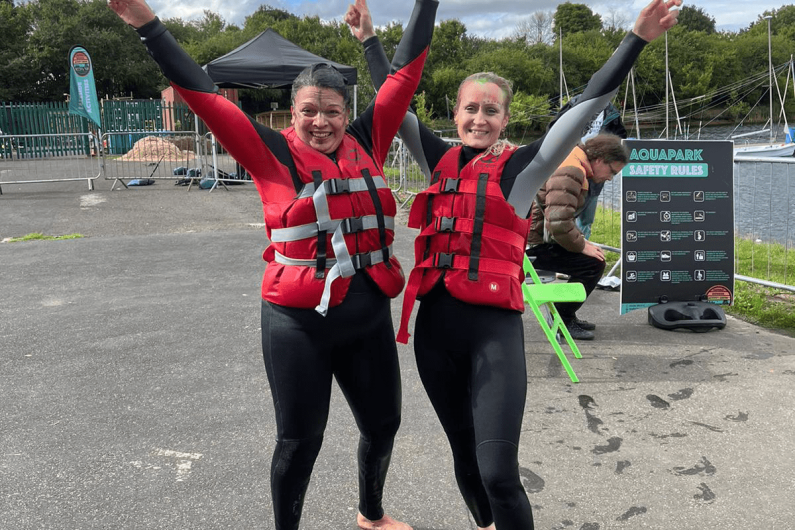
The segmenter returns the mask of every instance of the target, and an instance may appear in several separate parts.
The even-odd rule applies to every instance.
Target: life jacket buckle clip
[[[332,179],[325,182],[326,190],[328,194],[335,194],[350,193],[350,183],[348,179]]]
[[[361,217],[356,217],[352,218],[348,218],[344,219],[341,223],[342,227],[342,233],[348,234],[353,233],[360,232],[364,230],[363,222]]]
[[[436,222],[436,228],[437,232],[453,232],[455,224],[456,218],[454,217],[439,217]]]
[[[372,258],[370,253],[364,253],[362,254],[355,254],[351,256],[351,260],[355,270],[364,269],[372,264]]]
[[[441,192],[444,193],[449,193],[456,192],[458,189],[460,179],[455,179],[447,178],[442,181]]]
[[[434,259],[434,266],[437,268],[442,268],[446,269],[451,267],[452,269],[453,263],[454,254],[450,253],[436,253]]]

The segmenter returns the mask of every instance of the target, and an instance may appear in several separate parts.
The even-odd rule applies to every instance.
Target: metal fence
[[[384,166],[384,170],[387,183],[392,190],[399,202],[401,208],[406,207],[414,196],[427,188],[428,184],[426,177],[400,138],[396,137],[393,141]],[[443,138],[449,145],[456,145],[462,142],[456,138]]]
[[[28,103],[0,102],[0,134],[19,135],[37,135],[75,133],[85,133],[89,132],[87,123],[84,117],[68,113],[68,104],[64,102]]]
[[[188,185],[188,189],[206,179],[212,179],[211,191],[220,185],[224,187],[230,184],[240,184],[247,180],[246,174],[236,161],[217,143],[210,132],[202,136],[192,132],[166,132],[120,132],[103,134],[102,139],[103,146],[116,145],[126,142],[130,145],[122,154],[116,154],[110,149],[104,149],[102,159],[102,172],[106,180],[113,180],[112,190],[119,184],[125,186],[135,180],[174,180],[176,184]],[[130,143],[130,137],[138,138],[134,143]]]
[[[115,189],[117,182],[125,186],[131,181],[147,179],[158,180],[185,180],[188,185],[206,173],[204,166],[204,155],[206,147],[200,136],[192,132],[113,132],[102,134],[103,153],[102,158],[102,173],[105,180],[114,180],[111,189]],[[108,146],[127,144],[130,146],[121,154],[114,154],[117,150],[110,150]],[[130,144],[132,137],[139,138]]]
[[[96,137],[90,133],[64,133],[60,134],[16,135],[0,135],[0,195],[3,185],[18,184],[30,184],[86,180],[89,190],[94,190],[94,181],[101,173],[99,154],[99,145]]]
[[[784,290],[795,292],[795,275],[789,272],[795,265],[788,260],[795,245],[795,184],[792,179],[795,174],[795,157],[754,157],[736,156],[734,162],[735,235],[749,243],[752,277],[736,276],[738,279]],[[783,281],[772,281],[774,277]]]

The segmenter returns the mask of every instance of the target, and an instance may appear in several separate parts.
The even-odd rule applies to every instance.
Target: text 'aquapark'
[[[630,160],[651,161],[703,161],[702,155],[703,149],[667,149],[641,148],[639,149],[632,149],[630,156]]]

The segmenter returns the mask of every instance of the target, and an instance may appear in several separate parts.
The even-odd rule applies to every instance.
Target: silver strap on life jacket
[[[323,181],[323,186],[327,194],[333,194],[368,191],[366,183],[363,179],[356,178],[354,179],[332,179]],[[301,199],[314,196],[316,190],[313,181],[305,184],[297,198]],[[372,179],[375,184],[376,189],[389,188],[382,176],[374,176]]]
[[[273,230],[271,236],[275,232],[280,241],[291,241],[296,239],[281,239],[299,236],[305,231],[311,235],[323,231],[332,232],[331,243],[335,258],[325,261],[331,267],[325,278],[324,288],[321,300],[315,310],[323,316],[327,314],[330,297],[331,284],[339,277],[347,278],[353,276],[357,269],[383,262],[384,258],[382,249],[367,253],[351,256],[345,242],[344,235],[351,232],[346,230],[359,227],[351,226],[361,220],[363,225],[373,223],[372,228],[378,228],[377,216],[365,216],[361,218],[340,220],[331,219],[329,209],[327,196],[336,194],[368,191],[367,181],[358,179],[332,179],[323,181],[322,185],[316,188],[314,183],[307,183],[297,198],[312,198],[316,213],[317,222],[312,224]],[[276,252],[276,261],[285,264],[316,266],[317,260],[294,260]],[[388,188],[387,184],[380,175],[372,178],[376,188]],[[390,218],[391,229],[394,229],[394,219]],[[389,246],[388,255],[392,256],[392,250]],[[292,264],[281,260],[291,260]],[[383,222],[388,222],[386,217]],[[368,220],[372,217],[373,221]]]
[[[318,223],[314,222],[298,226],[271,230],[270,240],[275,243],[296,241],[312,237],[317,235],[320,229]],[[332,230],[336,231],[338,224],[342,227],[343,234],[348,234],[370,229],[378,229],[378,220],[376,215],[369,215],[356,218],[349,218],[341,220],[331,220]],[[394,217],[388,216],[384,216],[384,221],[385,229],[394,230]]]
[[[346,259],[340,260],[329,258],[326,264],[331,266],[326,278],[320,303],[314,309],[323,316],[326,316],[330,299],[330,291],[332,282],[340,277],[346,278],[354,275],[356,270],[383,262],[383,253],[381,249],[367,253],[357,254],[351,256],[348,252],[343,240],[342,248]],[[275,251],[274,261],[284,265],[313,267],[316,263],[316,259],[300,259],[290,258]],[[388,248],[389,257],[393,256],[393,250],[391,244]],[[337,249],[333,242],[336,235],[332,237],[332,245],[337,256]]]

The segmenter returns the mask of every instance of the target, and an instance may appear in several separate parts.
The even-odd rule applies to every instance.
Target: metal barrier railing
[[[148,132],[111,132],[102,134],[102,173],[105,180],[114,180],[111,190],[115,189],[116,184],[120,183],[126,188],[129,182],[137,179],[168,180],[183,181],[190,186],[194,179],[198,180],[203,173],[206,146],[199,135],[194,132],[152,131]]]
[[[751,242],[751,269],[754,277],[736,275],[736,279],[784,290],[795,292],[795,277],[789,275],[790,264],[787,259],[795,245],[795,195],[793,177],[795,157],[762,157],[734,156],[735,234],[742,239]],[[783,275],[781,269],[773,271],[774,262],[770,253],[783,250]],[[783,282],[770,281],[774,275],[783,278]],[[782,264],[781,260],[777,260],[779,268]],[[757,261],[763,262],[757,267]]]
[[[393,141],[385,163],[385,175],[388,185],[401,203],[399,207],[404,208],[416,194],[426,189],[428,185],[428,181],[417,163],[399,137],[395,137]],[[443,138],[446,142],[452,145],[461,144],[460,138]]]
[[[227,184],[240,184],[250,180],[244,169],[232,158],[216,140],[213,134],[209,132],[205,134],[205,143],[208,147],[208,154],[205,158],[205,176],[213,178],[214,182],[208,191],[212,191],[221,185],[228,191]]]
[[[100,176],[99,146],[96,137],[90,133],[61,133],[57,134],[22,135],[0,135],[0,195],[3,185],[46,183],[86,180],[89,190],[94,190],[94,180]]]

